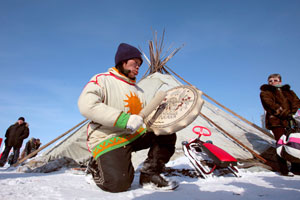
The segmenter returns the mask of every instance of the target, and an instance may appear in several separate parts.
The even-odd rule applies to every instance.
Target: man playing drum
[[[88,170],[92,173],[94,180],[98,187],[106,191],[113,192],[121,192],[129,189],[134,178],[134,169],[131,160],[131,153],[140,150],[150,148],[146,159],[141,169],[140,180],[141,185],[152,183],[158,187],[177,187],[175,182],[170,182],[163,178],[160,174],[175,151],[176,133],[158,136],[151,132],[147,131],[144,125],[143,118],[138,115],[145,105],[144,95],[144,91],[136,85],[136,77],[143,62],[140,51],[136,48],[128,44],[121,43],[118,48],[115,57],[115,67],[110,68],[108,72],[97,74],[91,78],[83,90],[78,101],[78,106],[81,114],[90,120],[87,140],[88,146],[93,156],[88,166]]]

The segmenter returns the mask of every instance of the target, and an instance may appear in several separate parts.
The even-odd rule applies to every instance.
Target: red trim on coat
[[[109,72],[111,75],[112,76],[119,80],[124,82],[130,85],[135,85],[135,83],[130,83],[122,79],[121,79],[113,74],[114,73]]]
[[[95,79],[97,80],[94,80],[90,81],[85,85],[84,89],[89,83],[94,83],[98,85],[99,86],[100,86],[98,82],[98,77],[101,76],[111,76],[130,85],[135,85],[135,83],[130,83],[118,77],[111,72],[108,72],[111,74],[101,74],[97,75]]]

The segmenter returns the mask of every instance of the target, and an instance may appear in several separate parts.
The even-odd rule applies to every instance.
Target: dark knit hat
[[[115,66],[117,66],[120,62],[134,58],[139,58],[141,61],[141,65],[143,61],[141,52],[137,49],[137,48],[125,43],[121,43],[119,46],[115,56]]]
[[[25,118],[23,117],[19,117],[18,120],[21,120],[25,122]]]

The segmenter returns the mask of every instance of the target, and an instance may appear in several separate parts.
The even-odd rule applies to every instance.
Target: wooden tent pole
[[[258,154],[251,149],[246,146],[241,142],[226,131],[220,127],[220,126],[215,123],[210,119],[202,113],[199,114],[211,123],[216,127],[223,132],[232,139],[240,145],[249,151],[252,155],[260,160],[264,163],[267,163],[267,160],[266,160]]]
[[[228,108],[218,102],[203,92],[203,95],[221,107],[227,111],[231,113],[235,116],[239,118],[248,124],[262,132],[273,139],[274,139],[274,136],[270,133],[253,123],[244,118]],[[189,85],[192,86],[194,86],[188,82],[181,77],[168,67],[166,66],[169,70],[173,73],[183,81]]]
[[[87,121],[89,120],[87,119],[83,120],[83,121],[79,123],[75,126],[64,133],[53,140],[46,144],[40,148],[29,154],[19,161],[16,163],[12,165],[15,167],[16,167],[20,164],[22,163],[29,158],[35,155],[39,152],[55,142],[75,129],[86,122]]]

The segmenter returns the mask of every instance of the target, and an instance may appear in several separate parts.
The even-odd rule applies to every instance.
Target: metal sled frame
[[[240,177],[238,169],[235,167],[238,161],[225,151],[209,142],[207,143],[200,140],[201,135],[206,135],[203,132],[204,127],[201,127],[200,131],[201,133],[197,132],[198,137],[189,142],[185,141],[182,142],[182,147],[185,155],[189,160],[200,175],[204,178],[212,177],[217,175],[216,171],[225,171],[232,174],[236,177]],[[216,155],[216,153],[220,154],[225,155],[225,159],[217,157],[220,155]],[[195,128],[199,128],[199,126],[195,126],[193,130],[195,133]],[[209,130],[209,135],[211,134]],[[213,150],[218,150],[216,151]]]

